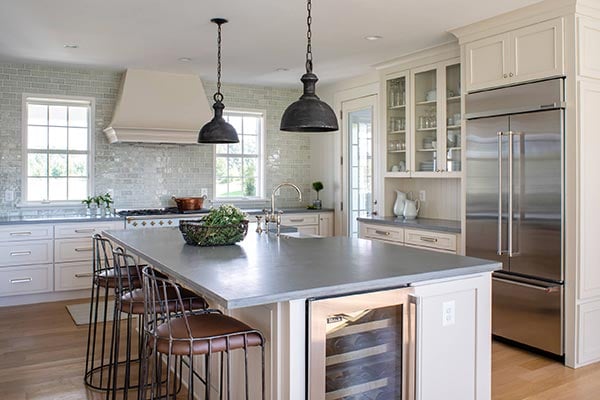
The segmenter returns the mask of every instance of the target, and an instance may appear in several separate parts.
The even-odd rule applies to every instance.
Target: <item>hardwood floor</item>
[[[0,398],[10,400],[93,400],[102,399],[104,395],[86,389],[83,383],[83,375],[87,334],[87,326],[76,326],[67,311],[65,305],[80,303],[85,300],[75,300],[43,304],[0,308]],[[493,347],[492,400],[540,400],[544,399],[563,400],[596,400],[600,398],[600,363],[576,370],[566,368],[557,362],[495,341]]]

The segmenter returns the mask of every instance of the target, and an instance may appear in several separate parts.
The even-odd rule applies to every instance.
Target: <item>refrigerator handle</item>
[[[508,180],[508,196],[509,200],[508,205],[508,256],[513,258],[513,140],[514,134],[513,130],[508,132],[509,141],[509,145],[508,147],[509,151]]]
[[[505,134],[501,131],[497,131],[498,147],[498,210],[497,233],[497,253],[500,257],[503,253],[502,246],[502,136]]]
[[[507,283],[536,290],[541,291],[547,293],[552,293],[559,292],[562,286],[563,285],[557,284],[545,286],[540,286],[536,285],[503,278],[494,276],[491,280],[503,283]]]

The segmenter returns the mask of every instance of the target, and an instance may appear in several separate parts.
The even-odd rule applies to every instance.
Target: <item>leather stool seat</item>
[[[145,301],[143,289],[138,288],[127,292],[121,296],[120,309],[123,312],[140,315],[144,314],[144,301]],[[187,311],[194,310],[204,309],[208,308],[208,304],[204,298],[189,290],[182,288],[179,289],[183,305]],[[167,288],[166,292],[168,303],[169,312],[181,312],[181,306],[176,292],[174,288]],[[162,290],[160,293],[161,299],[164,300]]]
[[[190,343],[192,347],[191,353],[197,355],[207,354],[209,350],[209,337],[222,336],[210,340],[210,347],[211,353],[221,352],[227,349],[227,336],[229,336],[229,350],[244,348],[244,334],[247,338],[247,347],[263,345],[261,336],[250,327],[244,323],[231,317],[217,313],[207,313],[188,316],[187,320],[191,331],[191,338],[184,318],[172,319],[168,322],[160,325],[156,328],[157,337],[156,350],[161,353],[169,354],[169,336],[173,338],[170,353],[176,355],[190,355]]]
[[[96,279],[97,285],[102,287],[117,288],[117,277],[115,273],[114,268],[110,268],[102,271],[96,275]],[[138,268],[135,266],[129,266],[129,275],[126,270],[121,271],[121,276],[124,277],[130,276],[132,278],[133,286],[137,288],[141,288],[141,280],[138,275]],[[122,283],[126,283],[127,278],[121,278],[125,281]],[[145,267],[147,265],[140,265],[139,268]],[[123,286],[127,286],[126,284]]]

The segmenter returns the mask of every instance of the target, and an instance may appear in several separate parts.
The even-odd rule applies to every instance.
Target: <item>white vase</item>
[[[396,198],[393,209],[393,212],[395,216],[403,216],[405,205],[405,203],[407,199],[407,194],[399,190],[395,190],[396,192]]]

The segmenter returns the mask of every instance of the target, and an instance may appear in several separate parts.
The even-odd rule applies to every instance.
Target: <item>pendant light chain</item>
[[[312,73],[313,67],[312,47],[311,44],[312,33],[311,29],[312,19],[311,11],[312,7],[312,0],[307,0],[307,41],[306,64],[306,69],[307,73]]]
[[[221,70],[222,66],[221,59],[221,46],[222,38],[221,40],[222,32],[221,23],[218,24],[218,28],[217,49],[218,47],[217,56],[217,93],[215,93],[214,98],[215,101],[222,102],[224,97],[221,91]]]

